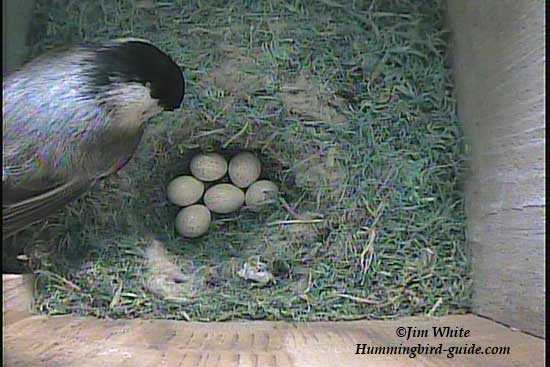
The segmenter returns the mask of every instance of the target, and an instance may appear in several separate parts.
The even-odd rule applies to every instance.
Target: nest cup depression
[[[211,212],[222,214],[228,214],[239,210],[246,203],[246,207],[254,212],[260,212],[270,204],[274,202],[279,192],[276,184],[268,180],[258,180],[261,174],[262,165],[257,156],[249,152],[242,152],[237,154],[231,159],[229,165],[223,156],[217,153],[199,153],[191,159],[189,168],[193,176],[187,175],[174,178],[167,186],[167,197],[170,202],[183,208],[178,213],[175,220],[175,228],[182,237],[194,238],[202,236],[208,231],[212,218]],[[216,181],[223,179],[228,174],[231,183],[216,183]],[[214,184],[205,191],[205,182]],[[202,199],[204,204],[196,204]]]

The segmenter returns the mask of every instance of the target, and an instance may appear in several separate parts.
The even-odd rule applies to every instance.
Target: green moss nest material
[[[162,318],[213,321],[240,318],[278,320],[335,320],[461,313],[468,309],[470,297],[470,271],[465,249],[463,201],[461,190],[463,141],[456,115],[452,81],[446,62],[447,35],[443,26],[441,1],[390,0],[365,2],[334,0],[312,1],[39,1],[32,40],[35,54],[69,41],[131,37],[147,38],[172,55],[185,69],[187,92],[182,110],[163,114],[154,119],[133,161],[121,172],[59,214],[19,235],[12,243],[25,244],[30,267],[36,272],[36,309],[49,314],[71,313],[117,318]],[[173,226],[178,208],[167,201],[165,189],[170,180],[186,172],[189,153],[197,150],[227,152],[249,150],[258,154],[264,166],[264,176],[278,183],[282,197],[265,213],[242,212],[215,217],[207,235],[193,240],[179,238]],[[271,276],[267,282],[257,282],[242,276],[244,270],[259,268]]]

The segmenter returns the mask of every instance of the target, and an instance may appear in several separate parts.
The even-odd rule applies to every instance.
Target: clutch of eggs
[[[226,214],[237,211],[244,203],[251,211],[258,212],[274,201],[278,192],[277,185],[267,180],[259,180],[261,173],[261,162],[254,154],[247,152],[241,152],[234,156],[228,163],[224,157],[217,153],[199,153],[192,158],[189,166],[191,174],[174,178],[167,186],[167,197],[169,201],[183,208],[176,216],[175,227],[179,234],[188,238],[195,238],[207,233],[211,220],[211,212],[222,214]],[[214,183],[227,175],[232,183]],[[206,191],[204,182],[213,184]],[[202,199],[204,204],[197,204]]]

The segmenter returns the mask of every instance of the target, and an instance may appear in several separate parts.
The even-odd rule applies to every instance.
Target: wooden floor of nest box
[[[148,367],[153,366],[205,367],[234,366],[280,367],[341,366],[357,367],[374,365],[384,367],[421,366],[528,366],[533,367],[544,366],[544,340],[474,315],[457,315],[438,318],[406,317],[399,320],[295,323],[259,321],[208,323],[162,320],[124,320],[98,319],[90,317],[33,315],[29,312],[32,277],[20,275],[3,275],[3,365],[12,367],[45,366],[87,367],[108,366]],[[442,342],[445,348],[476,344],[482,346],[510,347],[510,355],[457,355],[452,358],[442,355],[420,355],[414,358],[402,355],[378,355],[356,354],[359,343],[371,346],[414,345],[437,345]],[[467,338],[417,338],[407,341],[396,336],[396,331],[400,326],[417,330],[431,330],[434,326],[466,329],[471,331]]]

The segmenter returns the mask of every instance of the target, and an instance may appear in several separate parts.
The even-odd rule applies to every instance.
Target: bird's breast
[[[126,165],[139,145],[143,134],[143,127],[136,129],[129,129],[114,128],[103,131],[97,136],[82,147],[81,156],[83,160],[80,166],[86,169],[87,173],[97,178],[105,177],[117,171]]]

